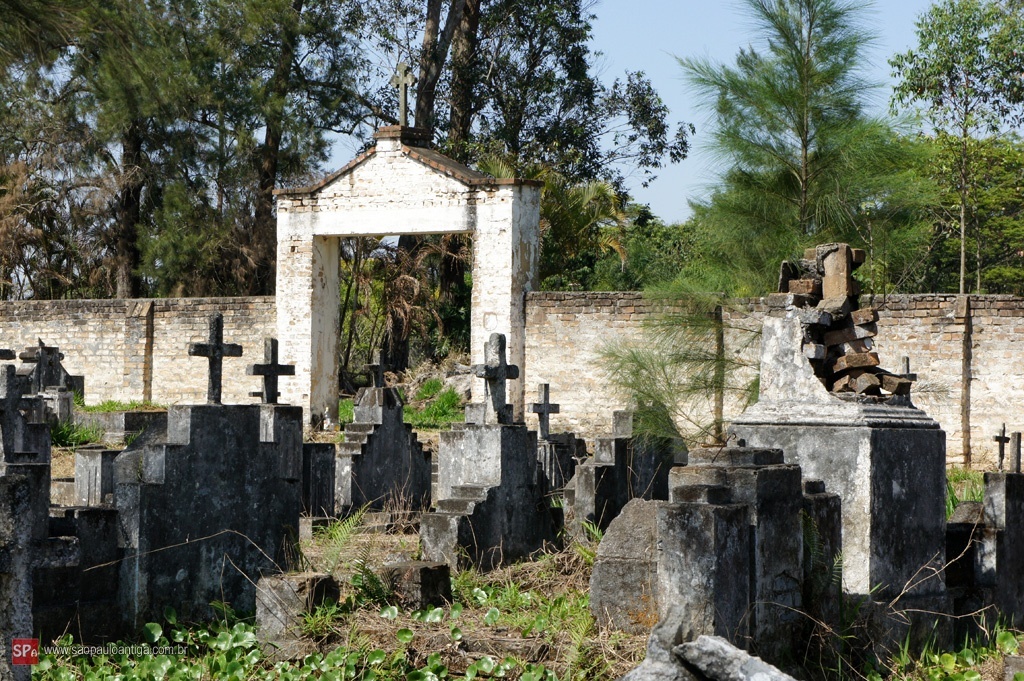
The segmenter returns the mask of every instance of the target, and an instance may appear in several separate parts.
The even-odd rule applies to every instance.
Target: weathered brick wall
[[[20,350],[40,339],[60,347],[69,371],[86,376],[87,401],[148,399],[161,403],[201,402],[206,398],[206,360],[187,357],[187,343],[206,339],[209,313],[220,310],[225,316],[225,340],[244,345],[244,358],[225,358],[223,396],[227,403],[247,403],[259,380],[245,375],[245,366],[262,358],[262,337],[275,334],[275,311],[273,298],[23,301],[0,303],[0,346]],[[901,295],[874,299],[879,311],[877,346],[884,367],[897,371],[901,356],[910,357],[911,369],[919,375],[912,400],[943,425],[950,462],[963,463],[964,423],[969,423],[969,445],[975,465],[993,465],[997,449],[992,437],[1005,421],[1008,431],[1024,430],[1024,365],[1017,359],[1024,354],[1024,299],[1007,296]],[[561,405],[560,413],[551,417],[553,430],[571,429],[586,437],[610,433],[612,411],[626,407],[625,399],[608,380],[601,354],[610,344],[642,345],[646,340],[645,326],[665,309],[633,292],[531,293],[526,298],[526,352],[524,377],[528,403],[536,400],[536,384],[545,382],[551,385],[551,400]],[[759,300],[738,301],[723,312],[722,353],[736,367],[720,407],[726,420],[743,410],[743,389],[755,378],[759,349],[756,332],[764,309]],[[693,404],[700,421],[711,421],[716,407],[713,399]],[[527,422],[535,426],[537,418],[527,413]]]
[[[209,331],[209,315],[218,311],[224,315],[224,342],[242,344],[243,356],[239,358],[223,358],[222,402],[230,404],[246,404],[255,401],[248,393],[260,389],[260,378],[245,375],[246,366],[263,360],[263,338],[276,335],[276,316],[273,298],[218,298],[214,299],[154,299],[153,324],[154,328],[153,357],[153,401],[159,403],[185,403],[205,401],[208,363],[207,359],[187,356],[187,343],[207,341]]]
[[[1008,296],[900,295],[862,301],[880,308],[876,346],[885,369],[898,370],[901,356],[910,357],[911,370],[920,376],[913,390],[913,402],[939,421],[947,435],[947,452],[950,463],[963,464],[965,449],[969,446],[973,464],[992,466],[996,461],[996,445],[991,438],[1005,421],[1008,432],[1024,430],[1024,363],[1015,360],[1024,354],[1024,299]],[[656,314],[652,305],[635,293],[598,292],[578,293],[533,292],[527,295],[527,353],[525,377],[530,402],[538,382],[551,383],[551,401],[561,404],[561,413],[552,417],[553,429],[574,429],[586,436],[610,432],[612,410],[623,408],[624,400],[608,379],[600,352],[611,343],[643,344],[643,327]],[[722,402],[726,421],[743,408],[743,389],[754,377],[759,346],[755,332],[765,308],[758,300],[734,302],[723,314],[724,358],[737,366]],[[698,419],[706,422],[714,404],[699,405]],[[964,439],[964,424],[969,424],[969,437]]]
[[[526,372],[527,405],[535,400],[537,383],[549,383],[552,402],[560,404],[560,413],[551,417],[552,431],[569,430],[590,437],[611,434],[613,411],[625,408],[627,398],[609,379],[603,353],[611,349],[637,349],[641,352],[673,341],[673,334],[666,332],[665,325],[678,310],[643,298],[642,294],[634,292],[532,292],[527,295]],[[717,410],[726,418],[742,411],[757,371],[760,350],[757,336],[764,307],[760,300],[741,300],[722,312],[722,338],[717,342],[711,330],[709,340],[720,344],[724,358],[734,370],[729,372],[719,407],[713,395],[688,400],[686,410],[701,427],[713,423]],[[527,423],[536,425],[536,416],[527,413]]]
[[[526,295],[526,336],[524,381],[527,405],[537,400],[537,384],[549,383],[551,401],[560,404],[560,413],[551,416],[552,433],[567,430],[586,436],[612,432],[612,411],[623,408],[625,400],[606,379],[601,353],[609,344],[636,344],[641,342],[643,320],[650,317],[652,305],[639,294],[619,292],[599,293],[531,292]],[[536,427],[536,417],[528,413],[525,418],[532,427]]]
[[[223,400],[228,403],[249,403],[248,392],[258,389],[258,378],[245,376],[245,365],[262,360],[263,336],[274,335],[275,311],[273,298],[220,298],[212,299],[98,300],[17,301],[0,303],[0,346],[19,351],[41,339],[49,345],[57,345],[65,356],[63,364],[71,373],[85,375],[86,401],[93,404],[110,399],[124,401],[147,399],[159,403],[205,402],[207,371],[206,360],[187,356],[187,343],[205,340],[208,333],[208,316],[215,311],[223,312],[225,341],[243,344],[244,357],[224,359]]]

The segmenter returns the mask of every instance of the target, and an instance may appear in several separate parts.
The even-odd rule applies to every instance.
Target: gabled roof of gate
[[[510,179],[497,179],[484,174],[426,147],[408,143],[425,139],[425,131],[397,126],[388,126],[380,129],[374,137],[380,138],[402,139],[401,150],[404,156],[429,168],[435,172],[451,178],[465,185],[484,188],[504,186],[542,186],[542,182],[538,180]],[[330,174],[315,184],[301,187],[274,189],[274,194],[278,196],[294,196],[315,194],[339,179],[352,173],[376,154],[376,147],[372,147],[352,160],[340,169]]]

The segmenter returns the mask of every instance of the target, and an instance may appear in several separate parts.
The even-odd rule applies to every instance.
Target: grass
[[[948,520],[959,504],[964,501],[984,501],[984,474],[980,471],[958,468],[949,468],[947,474],[946,516]]]
[[[342,428],[346,424],[354,421],[354,402],[352,398],[340,399],[339,406],[339,423]]]
[[[440,379],[430,379],[418,390],[413,400],[404,406],[404,421],[419,430],[439,430],[448,427],[451,423],[464,421],[464,415],[462,401],[458,393],[452,388],[445,389]],[[354,421],[354,403],[352,397],[339,400],[339,424],[343,426]]]
[[[454,389],[448,388],[429,398],[424,406],[418,407],[411,405],[407,405],[405,411],[405,422],[419,429],[442,429],[454,422],[461,422],[464,418],[461,398]]]
[[[389,656],[402,656],[413,668],[443,670],[451,678],[483,671],[473,665],[511,664],[507,671],[512,678],[616,678],[635,666],[643,656],[647,637],[602,629],[589,612],[589,580],[592,567],[593,541],[588,551],[579,551],[577,545],[537,555],[534,559],[486,573],[469,568],[452,575],[452,602],[415,610],[404,609],[392,599],[391,576],[383,567],[386,557],[405,541],[417,552],[415,526],[385,531],[364,524],[373,520],[360,509],[354,517],[330,525],[315,533],[312,544],[303,547],[312,569],[331,571],[343,584],[340,604],[328,603],[306,616],[304,626],[316,639],[327,639],[329,646],[349,641],[357,631],[364,647],[386,651]]]
[[[443,381],[439,378],[433,377],[423,383],[414,396],[414,400],[420,402],[426,401],[438,395],[444,387]]]
[[[137,401],[123,402],[115,400],[106,400],[94,405],[86,405],[78,400],[76,394],[76,408],[87,413],[108,413],[124,411],[157,411],[166,410],[166,405],[162,405],[143,401]]]
[[[58,422],[50,428],[52,446],[59,447],[71,448],[102,441],[104,434],[103,428],[92,425],[82,425],[69,422]]]

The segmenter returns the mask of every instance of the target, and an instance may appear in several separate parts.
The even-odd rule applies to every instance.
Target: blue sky
[[[707,57],[720,62],[731,62],[739,48],[755,40],[753,29],[738,0],[602,0],[591,9],[595,15],[593,49],[604,54],[598,66],[603,78],[608,83],[628,70],[645,71],[671,111],[671,120],[691,122],[697,127],[691,155],[680,164],[663,169],[649,188],[643,189],[637,180],[630,188],[636,200],[650,205],[653,212],[667,222],[681,221],[689,215],[688,200],[703,195],[719,173],[703,150],[709,127],[704,112],[699,110],[683,79],[675,57]],[[865,28],[878,37],[869,56],[867,76],[883,85],[874,96],[874,106],[879,113],[886,108],[892,81],[887,61],[892,54],[910,49],[915,43],[914,22],[932,4],[931,0],[882,0],[864,12]]]

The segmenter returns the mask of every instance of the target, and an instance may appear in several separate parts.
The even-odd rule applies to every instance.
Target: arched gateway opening
[[[348,237],[417,234],[467,233],[473,235],[471,322],[471,355],[474,363],[484,363],[484,347],[491,333],[505,333],[510,363],[522,366],[525,358],[524,296],[534,286],[539,255],[539,216],[540,182],[527,180],[495,180],[428,149],[429,135],[425,130],[391,125],[377,130],[375,146],[314,186],[277,190],[277,329],[282,361],[296,365],[295,379],[282,382],[282,401],[305,407],[307,424],[317,422],[326,415],[336,421],[338,402],[339,286],[339,239]],[[522,378],[510,381],[508,398],[517,420],[522,420],[524,397]]]

